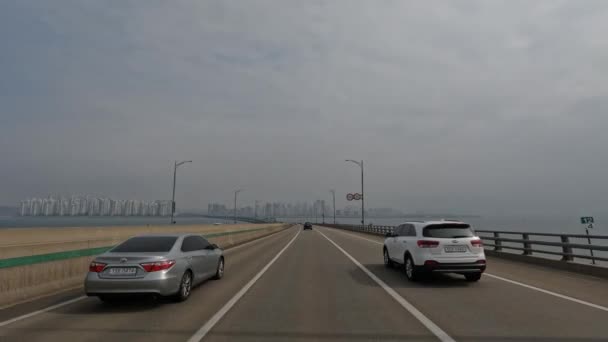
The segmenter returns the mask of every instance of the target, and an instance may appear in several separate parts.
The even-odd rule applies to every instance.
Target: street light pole
[[[356,164],[360,167],[361,171],[361,223],[364,227],[365,223],[365,206],[364,202],[365,198],[364,191],[364,169],[363,160],[359,161],[351,160],[344,160]]]
[[[329,191],[332,193],[333,201],[333,224],[336,224],[336,217],[335,200],[335,189],[334,191],[333,189]]]
[[[236,225],[237,221],[237,194],[244,190],[239,189],[234,192],[234,222]]]
[[[177,161],[174,162],[174,166],[173,185],[172,198],[171,219],[171,224],[175,224],[174,217],[176,206],[175,201],[176,181],[176,175],[177,167],[183,164],[188,163],[192,163],[191,159],[190,161],[182,161],[178,163]]]

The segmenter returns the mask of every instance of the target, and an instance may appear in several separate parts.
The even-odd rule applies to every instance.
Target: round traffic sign
[[[352,201],[354,196],[353,195],[352,193],[348,193],[346,196],[346,198],[348,201]]]
[[[361,200],[362,196],[360,195],[362,194],[356,193],[353,195],[353,199],[356,200]]]

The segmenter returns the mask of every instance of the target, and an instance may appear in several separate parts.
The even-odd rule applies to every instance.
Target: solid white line
[[[513,284],[537,291],[550,295],[578,303],[584,305],[608,312],[608,307],[606,307],[588,302],[554,292],[533,286],[505,278],[491,274],[485,273],[485,276],[487,276]]]
[[[0,322],[0,327],[3,327],[12,323],[25,319],[29,318],[33,316],[53,310],[62,307],[76,302],[87,298],[87,296],[82,296],[63,302],[53,305],[43,309],[39,310],[20,316],[10,319],[6,321]]]
[[[316,231],[331,243],[346,256],[365,273],[380,286],[397,302],[417,319],[441,341],[448,342],[452,342],[456,341],[453,339],[445,332],[400,295],[394,290],[364,266],[332,240],[324,234],[318,230]]]
[[[284,232],[288,231],[293,227],[289,227],[281,231],[274,232],[266,236],[249,241],[245,243],[234,246],[229,247],[225,249],[223,249],[227,252],[231,252],[250,245],[256,243],[263,241]]]
[[[608,307],[603,306],[585,301],[579,299],[537,287],[516,281],[495,275],[494,274],[484,273],[484,275],[495,279],[503,281],[537,291],[556,297],[574,302],[601,310],[608,311]],[[365,238],[352,234],[344,232],[340,232],[346,235],[374,243],[382,245],[380,242]]]
[[[246,293],[261,277],[270,267],[287,249],[296,239],[300,235],[300,230],[298,230],[297,234],[279,251],[277,255],[242,288],[215,314],[187,341],[190,342],[197,342],[202,340],[207,334],[223,317]]]

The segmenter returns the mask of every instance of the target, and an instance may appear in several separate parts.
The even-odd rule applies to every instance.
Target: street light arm
[[[192,160],[188,160],[190,161],[182,161],[178,163],[174,164],[176,165],[176,167],[186,163],[192,163]]]
[[[361,167],[362,166],[361,162],[353,160],[348,159],[344,161],[349,162],[351,162],[356,164]]]

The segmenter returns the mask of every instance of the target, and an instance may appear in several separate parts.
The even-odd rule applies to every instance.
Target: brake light
[[[103,271],[107,264],[103,263],[93,262],[90,263],[89,270],[90,272],[99,273]]]
[[[146,263],[140,264],[144,269],[147,272],[154,272],[158,271],[167,270],[171,268],[176,262],[173,260],[166,260],[162,261],[149,263]]]
[[[476,240],[471,240],[471,245],[474,247],[483,247],[483,244],[481,239],[474,239]]]
[[[417,243],[418,247],[425,248],[433,248],[438,246],[439,244],[439,242],[438,241],[422,240],[418,240]]]
[[[431,260],[426,260],[424,264],[424,266],[431,266],[429,267],[437,266],[439,263],[437,261]]]

